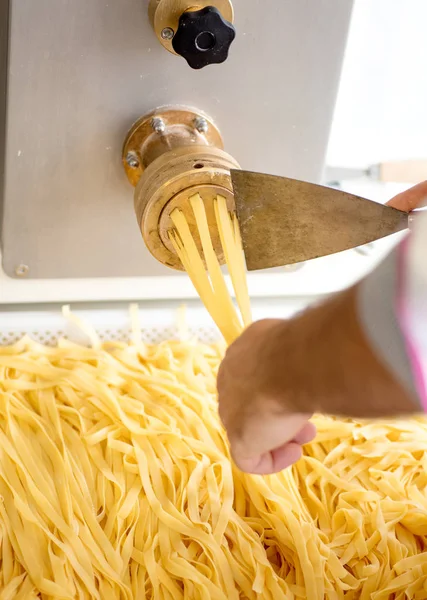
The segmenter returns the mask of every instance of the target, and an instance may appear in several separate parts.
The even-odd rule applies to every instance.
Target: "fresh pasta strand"
[[[203,253],[207,267],[206,271],[184,214],[181,210],[176,209],[172,212],[171,218],[176,230],[170,232],[170,238],[182,263],[205,306],[227,342],[230,343],[242,333],[243,325],[247,325],[251,322],[249,297],[247,288],[242,247],[236,239],[235,234],[235,226],[227,209],[225,198],[219,196],[216,200],[214,206],[215,214],[226,261],[231,277],[241,315],[239,315],[233,303],[212,244],[206,213],[202,198],[198,193],[189,199],[194,214],[199,235],[202,243]]]
[[[225,198],[218,195],[214,202],[214,206],[216,221],[226,261],[232,281],[238,305],[242,315],[244,326],[250,325],[252,319],[244,258],[237,219],[229,214]]]
[[[208,275],[194,241],[184,215],[181,211],[176,210],[170,215],[178,231],[170,231],[170,238],[184,267],[189,275],[194,286],[202,301],[226,340],[230,343],[239,333],[240,329],[237,319],[237,315],[230,314],[231,309],[228,296],[225,305],[224,305],[218,295],[213,289]]]

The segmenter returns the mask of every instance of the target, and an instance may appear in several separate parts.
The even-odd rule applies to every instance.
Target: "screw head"
[[[21,277],[23,277],[27,275],[29,271],[29,266],[25,264],[20,264],[15,268],[15,272],[16,276]]]
[[[174,31],[173,29],[169,27],[165,27],[161,32],[161,35],[162,39],[166,40],[170,40],[173,39],[174,35]]]
[[[139,166],[139,162],[138,158],[135,153],[131,152],[129,152],[126,157],[126,161],[129,167],[133,168],[137,168]]]
[[[154,117],[151,122],[151,126],[154,132],[158,134],[161,134],[165,132],[166,126],[164,122],[161,118],[157,117]]]
[[[196,129],[199,133],[203,134],[207,132],[209,126],[207,121],[206,118],[202,117],[197,117],[194,122],[194,125]]]

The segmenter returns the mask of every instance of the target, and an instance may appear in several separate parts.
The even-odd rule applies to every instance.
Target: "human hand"
[[[303,445],[315,437],[315,428],[309,421],[312,413],[317,410],[331,414],[364,418],[405,414],[418,410],[377,357],[361,329],[357,318],[356,287],[344,292],[290,321],[272,320],[261,321],[249,327],[229,349],[219,371],[218,380],[219,412],[228,434],[232,455],[238,467],[244,471],[259,474],[275,473],[291,465],[301,457]],[[427,197],[427,180],[394,198],[388,204],[398,209],[408,212],[425,204]]]
[[[285,469],[297,461],[302,455],[302,445],[311,441],[316,435],[315,426],[309,422],[311,414],[297,409],[294,404],[294,398],[282,389],[277,377],[278,369],[281,375],[286,367],[286,357],[276,354],[280,349],[286,322],[281,320],[264,320],[256,323],[249,327],[236,342],[231,345],[220,368],[218,376],[219,408],[220,416],[227,430],[234,461],[241,470],[257,474],[269,474]]]

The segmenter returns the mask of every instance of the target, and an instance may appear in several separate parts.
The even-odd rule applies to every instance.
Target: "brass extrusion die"
[[[223,149],[223,143],[221,134],[213,121],[206,115],[200,111],[187,107],[175,106],[173,107],[161,107],[140,118],[131,128],[124,143],[122,155],[123,165],[127,176],[131,184],[135,187],[139,181],[143,173],[152,161],[167,152],[183,146],[213,146]],[[201,119],[207,124],[204,132],[197,131],[196,122]],[[157,131],[153,125],[156,121],[164,127],[164,131]]]
[[[162,32],[169,29],[176,33],[181,15],[188,10],[199,10],[208,6],[213,6],[218,9],[224,18],[232,24],[234,20],[234,12],[231,0],[196,0],[192,3],[187,0],[150,0],[149,9],[148,8],[149,17],[157,37],[163,46],[172,54],[176,54],[172,45],[172,38],[168,38],[162,37]]]
[[[184,270],[168,234],[173,227],[171,213],[178,208],[184,213],[196,243],[202,256],[201,244],[189,198],[199,192],[203,200],[214,249],[221,263],[224,259],[214,212],[214,200],[219,195],[225,197],[230,211],[235,211],[234,197],[230,170],[240,168],[237,162],[223,150],[223,141],[219,130],[208,116],[197,110],[186,107],[175,106],[158,108],[140,119],[133,125],[126,138],[123,149],[123,163],[128,179],[135,188],[134,202],[137,219],[145,244],[153,256],[162,263],[177,270]]]
[[[169,240],[167,232],[171,225],[170,214],[174,208],[180,208],[186,216],[199,249],[201,247],[188,198],[199,192],[204,201],[215,251],[220,261],[223,262],[223,256],[213,210],[213,200],[218,194],[225,197],[230,211],[234,210],[234,198],[230,174],[230,170],[240,168],[237,162],[223,150],[213,147],[180,147],[159,157],[148,166],[135,191],[135,210],[144,241],[152,255],[163,264],[178,270],[184,270]]]
[[[190,199],[194,194],[199,194],[203,200],[210,231],[212,243],[219,262],[223,264],[225,259],[222,247],[218,228],[216,226],[216,219],[214,207],[214,202],[218,195],[226,198],[228,210],[232,213],[235,209],[233,192],[229,189],[220,185],[210,184],[198,185],[191,188],[187,188],[173,197],[166,205],[161,214],[159,224],[159,229],[160,237],[165,247],[175,254],[175,249],[169,237],[169,233],[174,226],[171,216],[175,209],[179,209],[184,213],[199,252],[203,257],[202,246],[194,214],[190,203]]]

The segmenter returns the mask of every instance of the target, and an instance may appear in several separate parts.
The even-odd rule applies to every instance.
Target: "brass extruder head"
[[[155,111],[137,121],[128,134],[123,148],[123,162],[128,177],[135,189],[134,203],[138,223],[147,248],[156,259],[167,266],[179,270],[184,269],[169,238],[169,232],[174,229],[170,213],[179,208],[185,215],[199,251],[203,254],[189,198],[198,193],[204,201],[212,242],[220,263],[225,263],[214,212],[214,200],[218,195],[225,196],[230,213],[235,210],[233,191],[229,170],[240,168],[237,162],[224,151],[221,135],[212,121],[200,112],[185,108],[169,108]]]

